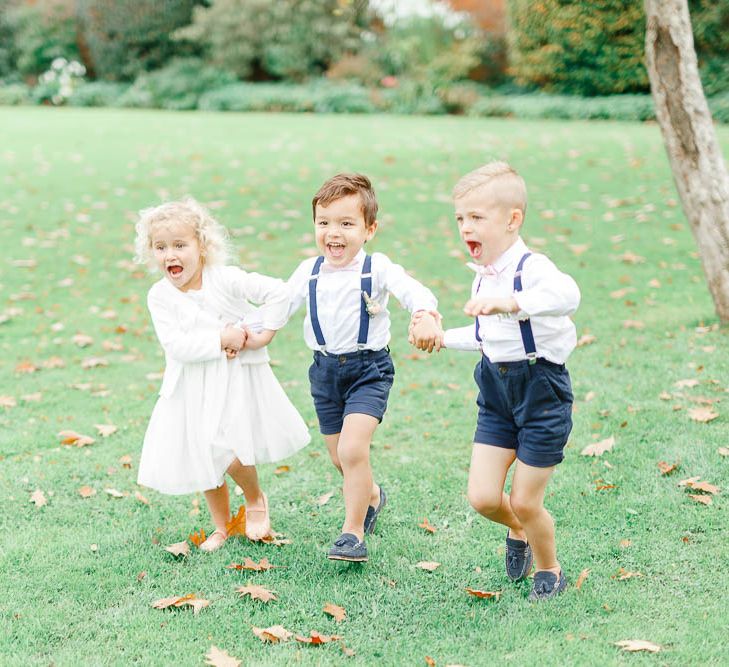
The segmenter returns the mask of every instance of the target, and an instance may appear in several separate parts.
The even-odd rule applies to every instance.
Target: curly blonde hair
[[[152,235],[155,227],[176,224],[190,225],[200,245],[201,260],[205,265],[225,264],[230,256],[229,238],[226,230],[210,213],[203,205],[193,198],[188,196],[179,201],[166,202],[160,205],[144,209],[139,212],[139,219],[136,224],[135,255],[134,262],[155,268],[152,250]]]

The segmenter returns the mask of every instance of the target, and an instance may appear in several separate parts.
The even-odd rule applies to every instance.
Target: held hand
[[[443,346],[443,337],[444,333],[440,324],[440,317],[436,318],[433,314],[423,311],[417,311],[412,317],[408,332],[408,341],[418,349],[431,353],[434,349],[439,352]]]
[[[225,350],[226,356],[228,360],[235,358],[238,354],[238,351],[231,348],[225,348]]]
[[[492,297],[472,298],[464,305],[464,313],[469,316],[474,317],[481,315],[486,315],[517,312],[519,307],[516,301],[513,297],[502,298]]]
[[[276,332],[275,330],[265,330],[265,329],[260,332],[247,332],[247,339],[245,343],[245,350],[251,350],[259,349],[270,343]]]
[[[221,349],[225,350],[230,349],[237,352],[245,346],[248,335],[248,332],[233,326],[228,325],[220,332],[221,345]]]

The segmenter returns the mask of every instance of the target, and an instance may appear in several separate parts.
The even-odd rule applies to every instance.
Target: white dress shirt
[[[482,343],[475,339],[475,323],[465,327],[450,329],[445,332],[444,343],[447,348],[462,350],[481,350],[492,362],[525,360],[526,356],[518,320],[529,318],[536,346],[537,356],[559,364],[564,363],[576,345],[576,328],[569,316],[575,312],[580,302],[580,291],[572,277],[560,271],[544,254],[533,254],[526,260],[522,269],[522,291],[514,292],[514,276],[519,260],[529,251],[523,239],[519,239],[490,266],[468,265],[476,272],[471,291],[472,298],[479,297],[515,298],[520,310],[515,313],[479,316],[479,333]]]
[[[360,324],[360,315],[362,299],[361,276],[366,253],[362,248],[349,265],[337,269],[325,260],[320,267],[316,293],[318,318],[326,344],[324,351],[333,354],[343,354],[356,351]],[[390,340],[390,315],[387,307],[390,291],[410,313],[419,310],[437,310],[437,300],[431,291],[406,273],[402,266],[394,263],[383,253],[373,253],[371,262],[372,284],[371,298],[380,306],[380,312],[370,318],[367,343],[364,349],[379,350],[387,346]],[[303,330],[305,342],[311,350],[321,350],[313,330],[308,302],[310,278],[316,258],[312,257],[302,262],[288,280],[291,302],[289,317],[303,304],[307,304]]]

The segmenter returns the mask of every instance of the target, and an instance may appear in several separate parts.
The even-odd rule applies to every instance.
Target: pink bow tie
[[[477,274],[483,277],[494,276],[499,276],[501,272],[497,271],[492,265],[479,265],[472,263],[467,263],[467,266]]]

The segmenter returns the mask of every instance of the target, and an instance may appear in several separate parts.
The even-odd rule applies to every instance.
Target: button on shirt
[[[481,350],[492,362],[524,360],[526,356],[521,336],[518,320],[529,317],[534,337],[538,356],[559,364],[564,363],[576,345],[576,328],[569,316],[575,312],[580,302],[580,291],[572,277],[560,271],[545,255],[533,254],[526,260],[522,269],[522,291],[514,293],[514,276],[519,260],[529,249],[520,237],[493,265],[483,266],[469,265],[477,272],[472,285],[471,297],[514,297],[520,309],[517,313],[479,316],[479,332],[482,342],[477,341],[475,335],[475,325],[446,330],[444,341],[446,348],[465,350]]]
[[[317,283],[317,309],[319,321],[326,344],[325,351],[332,354],[343,354],[356,351],[362,302],[361,279],[363,265],[366,253],[361,250],[347,267],[335,268],[325,260],[321,266]],[[390,315],[387,307],[390,291],[410,313],[419,310],[437,310],[437,300],[431,291],[406,273],[402,266],[394,263],[382,253],[373,253],[371,266],[372,280],[372,298],[381,307],[380,312],[370,318],[366,349],[378,350],[387,346],[390,340]],[[304,340],[311,350],[320,350],[311,323],[311,317],[308,305],[309,283],[316,258],[312,257],[302,262],[289,279],[288,283],[291,300],[290,317],[302,304],[307,303],[307,311],[303,326]]]

